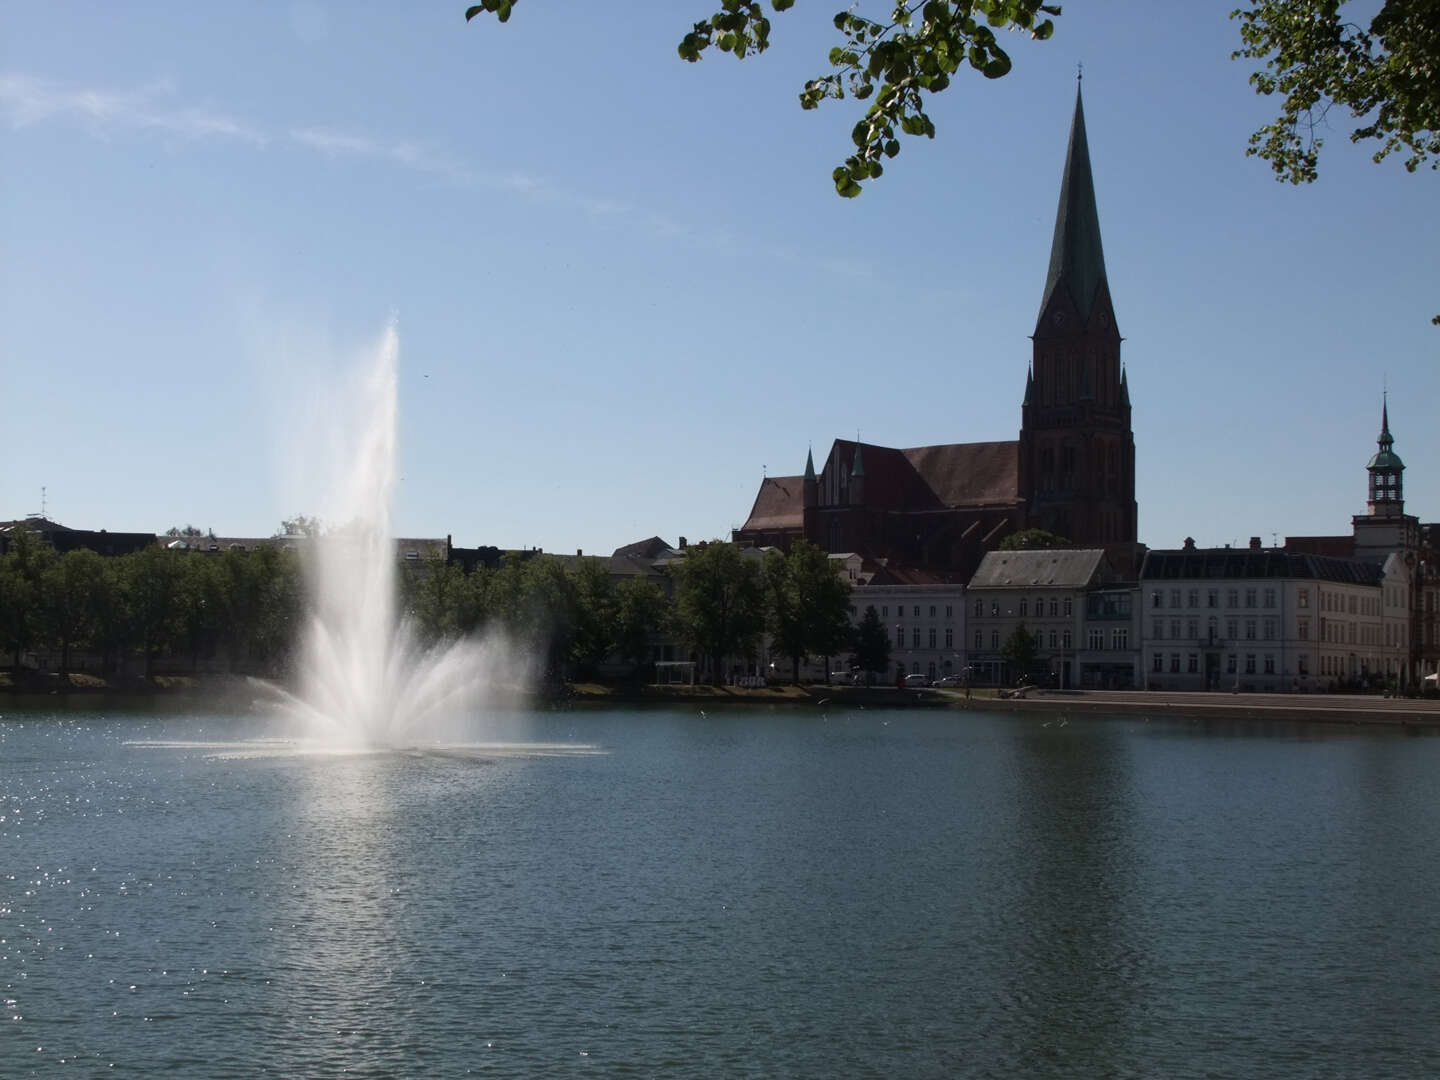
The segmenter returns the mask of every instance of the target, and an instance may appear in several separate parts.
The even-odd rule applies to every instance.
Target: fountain
[[[408,623],[396,617],[397,554],[390,521],[396,466],[398,422],[397,391],[398,333],[392,323],[374,351],[373,366],[363,376],[357,400],[356,421],[335,491],[338,527],[311,540],[305,558],[311,605],[296,691],[276,690],[283,712],[309,739],[343,748],[390,748],[429,744],[462,736],[482,710],[502,698],[513,702],[528,681],[528,662],[499,635],[422,647]]]

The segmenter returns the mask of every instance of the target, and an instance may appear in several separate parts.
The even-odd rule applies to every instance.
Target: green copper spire
[[[1374,469],[1403,470],[1404,466],[1399,456],[1393,452],[1393,445],[1394,441],[1388,427],[1388,392],[1382,405],[1382,429],[1377,439],[1378,453],[1372,457],[1367,468]]]
[[[857,438],[855,446],[855,451],[850,476],[853,478],[863,478],[865,474],[863,465],[861,445]]]
[[[813,463],[813,454],[811,450],[807,448],[807,460],[804,475],[804,482],[815,482],[817,479]]]
[[[1098,287],[1105,279],[1103,252],[1080,92],[1077,86],[1076,104],[1058,206],[1049,267],[1041,308],[1042,317],[1058,287],[1063,281],[1083,321],[1088,320]]]

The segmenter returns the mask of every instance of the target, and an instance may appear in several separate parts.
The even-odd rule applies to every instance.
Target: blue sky
[[[1073,102],[1075,62],[1084,61],[1086,114],[1107,261],[1134,404],[1140,539],[1158,547],[1345,531],[1362,504],[1386,380],[1410,512],[1440,520],[1440,328],[1440,221],[1436,174],[1371,163],[1337,118],[1316,185],[1293,189],[1244,153],[1247,136],[1274,111],[1249,89],[1226,4],[1070,3],[1049,43],[1012,39],[1013,74],[994,83],[965,76],[934,102],[935,141],[913,140],[857,201],[835,198],[829,181],[859,110],[852,101],[802,113],[795,96],[834,42],[831,5],[806,0],[775,20],[772,50],[739,64],[720,54],[687,66],[674,47],[705,3],[577,4],[523,0],[509,24],[463,22],[464,3],[30,4],[0,2],[1,519],[40,509],[72,527],[159,531],[186,521],[228,535],[269,535],[282,517],[325,505],[318,444],[336,419],[336,387],[394,317],[400,330],[401,459],[395,522],[404,535],[453,535],[456,543],[603,552],[640,537],[721,536],[745,520],[762,473],[794,474],[838,436],[897,446],[1015,438]]]

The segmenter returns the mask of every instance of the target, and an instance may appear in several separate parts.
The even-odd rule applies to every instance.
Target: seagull
[[[699,710],[699,714],[702,719],[708,719],[706,712],[703,709]]]

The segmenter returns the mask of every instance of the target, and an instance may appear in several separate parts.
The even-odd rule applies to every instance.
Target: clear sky
[[[1251,92],[1226,4],[1068,3],[1051,42],[1011,38],[1014,73],[992,84],[968,72],[934,102],[935,141],[913,140],[858,200],[837,199],[828,180],[860,112],[853,101],[801,112],[799,86],[824,70],[839,1],[806,0],[775,20],[772,50],[740,64],[720,53],[688,66],[674,48],[705,0],[609,4],[522,0],[509,24],[463,21],[464,2],[37,4],[0,0],[0,519],[40,510],[71,527],[143,531],[190,523],[228,535],[269,535],[283,517],[325,505],[315,445],[338,413],[331,390],[395,317],[401,339],[399,532],[476,544],[603,552],[636,539],[723,536],[746,519],[762,474],[799,474],[811,443],[819,459],[836,436],[895,446],[1015,438],[1080,62],[1108,272],[1134,404],[1140,539],[1157,548],[1344,531],[1363,504],[1385,382],[1410,512],[1440,520],[1440,327],[1440,175],[1371,163],[1337,118],[1316,185],[1293,189],[1244,152],[1247,136],[1277,109]]]

